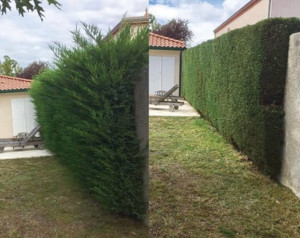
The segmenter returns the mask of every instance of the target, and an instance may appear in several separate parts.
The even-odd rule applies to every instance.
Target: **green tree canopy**
[[[149,15],[149,27],[150,31],[154,31],[152,32],[159,30],[161,28],[161,24],[159,23],[154,15],[150,14]]]
[[[6,14],[7,12],[12,10],[12,2],[15,2],[15,7],[19,13],[20,15],[24,16],[24,13],[27,12],[31,11],[32,12],[37,12],[41,20],[42,20],[44,16],[43,14],[44,10],[41,5],[43,1],[44,0],[12,0],[14,1],[8,0],[0,0],[0,11],[2,14]],[[61,5],[58,1],[54,0],[47,0],[47,1],[49,5],[55,5],[58,9]]]
[[[155,33],[168,37],[172,38],[186,42],[191,41],[193,36],[193,32],[190,30],[188,26],[189,22],[188,20],[178,19],[174,19],[170,20],[167,24],[163,25],[159,25],[154,18],[153,23],[154,27],[152,31]]]
[[[4,62],[0,61],[0,74],[8,76],[15,76],[23,70],[16,60],[10,58],[9,56],[5,55],[4,58]]]
[[[47,62],[41,61],[37,61],[39,62],[34,61],[34,62],[30,64],[25,68],[20,71],[16,76],[22,78],[28,79],[32,79],[36,76],[41,73],[46,69],[50,67],[49,66]]]

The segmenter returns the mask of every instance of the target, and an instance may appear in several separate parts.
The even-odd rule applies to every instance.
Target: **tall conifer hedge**
[[[289,40],[291,34],[300,31],[300,20],[296,18],[284,19],[277,18],[265,20],[254,25],[235,30],[210,41],[189,49],[184,53],[183,64],[183,82],[182,89],[184,97],[212,123],[228,141],[232,143],[245,153],[265,172],[275,178],[279,175],[281,167],[283,140],[283,104]]]
[[[77,30],[72,34],[76,45],[70,49],[57,44],[54,50],[56,55],[55,69],[46,71],[36,78],[30,91],[37,109],[37,119],[42,128],[42,135],[47,147],[56,154],[60,161],[72,170],[81,180],[85,186],[94,191],[102,206],[117,213],[127,215],[141,220],[146,216],[147,204],[144,194],[144,189],[143,173],[145,165],[145,159],[139,151],[139,144],[136,138],[134,111],[134,87],[136,80],[140,77],[141,69],[148,64],[148,33],[146,29],[139,32],[136,36],[132,37],[129,26],[122,30],[116,39],[110,38],[103,40],[97,27],[84,25],[86,37]]]

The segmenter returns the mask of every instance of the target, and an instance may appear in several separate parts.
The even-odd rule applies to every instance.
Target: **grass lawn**
[[[289,237],[293,238],[300,237],[300,200],[288,189],[276,183],[260,173],[256,169],[247,158],[236,151],[204,120],[193,118],[166,118],[150,117],[150,233],[152,237],[209,237],[233,237],[274,238]]]
[[[4,160],[0,161],[0,238],[17,238],[26,237],[30,238],[57,237],[99,237],[104,238],[109,237],[113,238],[122,237],[148,237],[148,231],[146,227],[139,223],[123,217],[112,215],[104,211],[99,207],[98,203],[94,201],[88,191],[82,189],[68,171],[63,167],[52,157],[38,158],[11,160]]]

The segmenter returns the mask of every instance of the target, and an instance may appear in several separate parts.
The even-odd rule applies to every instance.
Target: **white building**
[[[167,91],[177,84],[179,86],[179,90],[175,91],[174,95],[181,95],[181,73],[182,57],[182,53],[185,49],[185,42],[153,33],[149,33],[149,94],[152,95],[159,91]]]
[[[0,75],[0,138],[11,138],[15,136],[21,132],[29,132],[36,126],[35,119],[35,109],[28,91],[31,85],[32,80],[6,76]]]
[[[270,18],[281,17],[296,17],[300,18],[300,0],[251,0],[244,6],[214,30],[215,36],[216,37],[235,29],[254,24],[262,20]]]

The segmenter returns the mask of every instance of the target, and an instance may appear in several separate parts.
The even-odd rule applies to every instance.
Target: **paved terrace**
[[[156,105],[158,106],[153,105],[149,105],[149,116],[162,116],[171,117],[198,117],[201,115],[186,101],[184,101],[184,105],[179,107],[179,109],[172,112],[169,110],[169,106],[167,105]]]

